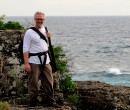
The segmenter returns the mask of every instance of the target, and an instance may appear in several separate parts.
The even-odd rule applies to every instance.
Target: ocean
[[[47,26],[49,31],[51,32],[53,37],[52,40],[52,44],[55,45],[61,45],[63,48],[66,54],[67,58],[69,62],[70,74],[72,74],[72,79],[77,81],[96,80],[114,85],[119,85],[130,86],[130,16],[47,16],[46,19],[45,26]],[[28,27],[32,25],[33,25],[33,17],[18,17],[12,16],[14,17],[5,17],[5,22],[10,21],[15,21],[20,22],[23,26]]]

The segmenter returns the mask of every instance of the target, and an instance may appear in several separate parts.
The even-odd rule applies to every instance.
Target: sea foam
[[[118,68],[111,68],[107,71],[110,73],[116,74],[119,75],[117,74],[122,74]]]

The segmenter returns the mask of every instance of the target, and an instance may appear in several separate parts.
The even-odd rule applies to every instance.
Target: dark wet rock
[[[78,92],[80,95],[81,96],[79,102],[78,108],[80,108],[77,110],[130,110],[130,87],[122,86],[113,86],[109,84],[100,82],[98,81],[77,81],[78,91]]]

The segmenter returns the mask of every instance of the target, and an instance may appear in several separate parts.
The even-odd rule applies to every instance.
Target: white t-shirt
[[[45,40],[41,39],[38,33],[31,29],[28,29],[25,34],[24,36],[23,47],[23,53],[27,52],[31,53],[35,53],[44,52],[48,50],[48,45]],[[29,63],[40,64],[41,64],[39,59],[38,56],[31,56],[29,59]],[[43,34],[44,34],[45,37],[47,37],[46,32],[44,27],[38,30]],[[47,65],[50,61],[49,55],[47,53],[47,58],[46,63]],[[41,56],[43,62],[44,59],[44,55]]]

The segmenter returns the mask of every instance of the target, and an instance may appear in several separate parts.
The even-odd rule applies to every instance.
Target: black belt
[[[46,63],[47,57],[47,55],[48,51],[44,51],[46,52],[33,53],[29,53],[29,57],[34,56],[38,56],[39,59],[41,64],[41,68],[44,68]],[[41,56],[44,55],[44,62],[42,62]]]

